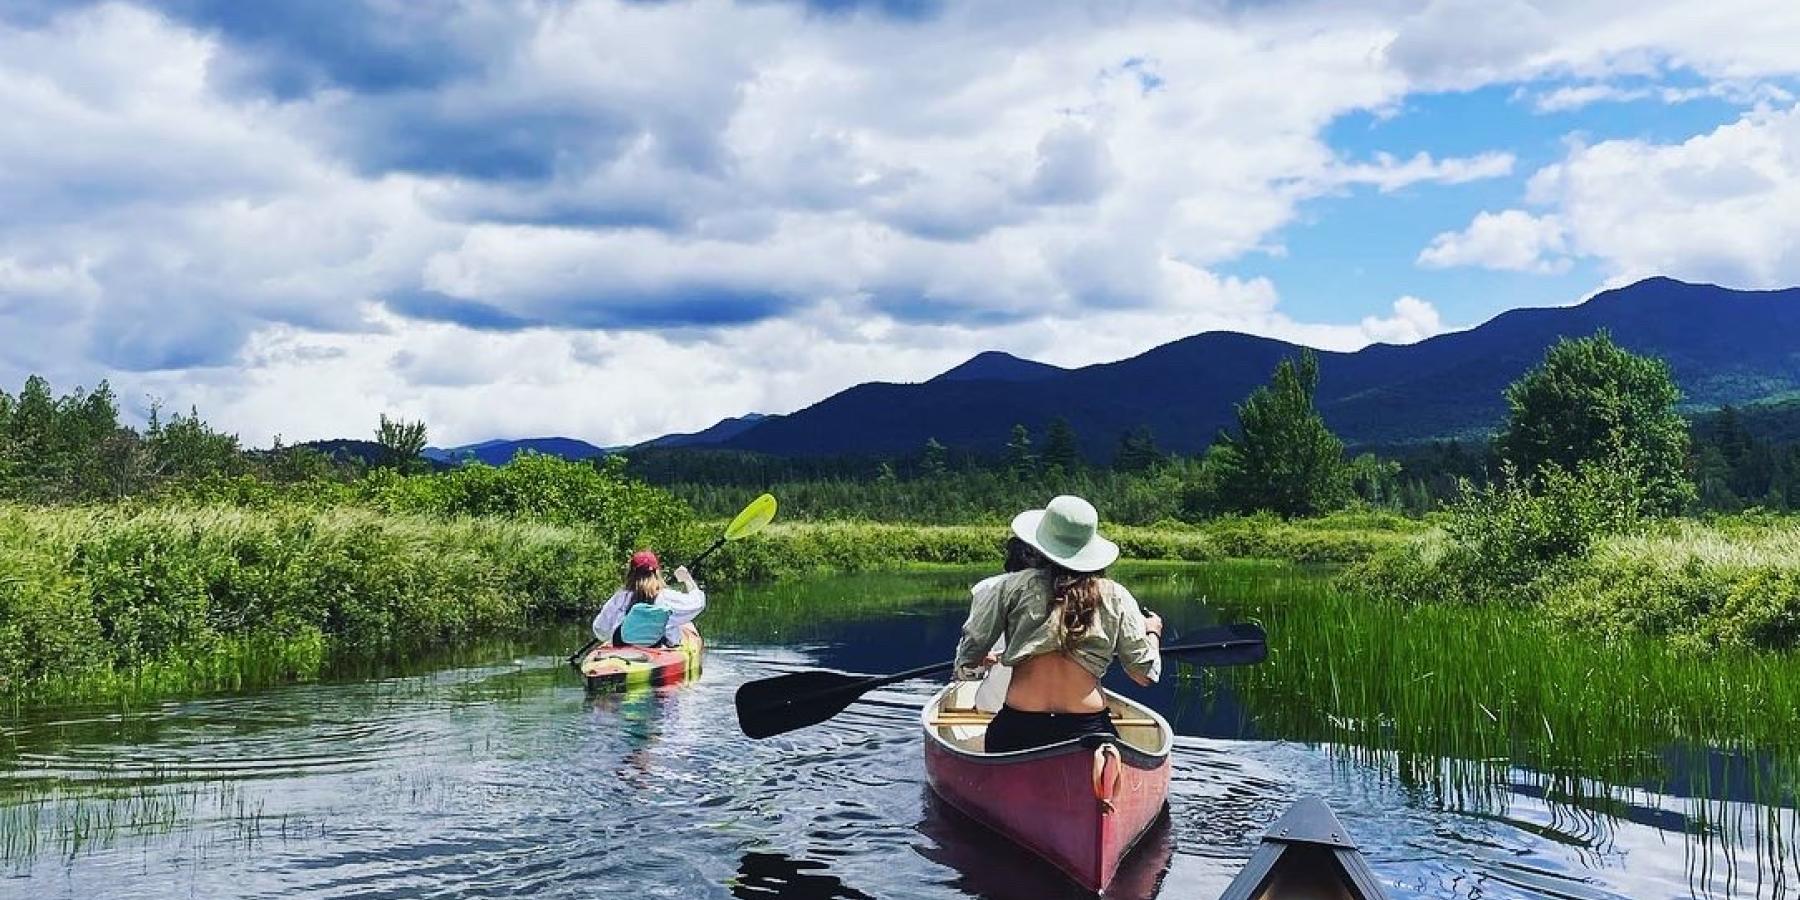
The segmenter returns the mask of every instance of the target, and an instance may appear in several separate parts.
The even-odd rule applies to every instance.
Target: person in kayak
[[[1116,735],[1099,684],[1115,656],[1135,682],[1148,685],[1160,678],[1160,617],[1145,614],[1125,587],[1105,577],[1105,571],[1119,556],[1118,546],[1099,534],[1097,510],[1084,499],[1067,495],[1054,498],[1044,509],[1025,511],[1013,519],[1012,533],[1043,557],[1045,565],[1012,573],[975,596],[956,654],[957,678],[979,678],[981,664],[999,637],[1006,640],[998,661],[1013,668],[1004,704],[986,728],[986,751],[1005,752],[1043,746],[1094,733]]]
[[[616,646],[675,646],[681,643],[684,630],[705,609],[706,597],[685,566],[677,567],[672,574],[685,590],[678,591],[667,587],[660,574],[660,562],[653,552],[644,549],[631,555],[622,587],[604,605],[591,624],[596,638]]]

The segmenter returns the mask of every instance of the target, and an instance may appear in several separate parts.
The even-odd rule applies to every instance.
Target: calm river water
[[[147,709],[61,709],[0,723],[0,896],[25,898],[324,897],[672,897],[810,898],[1057,897],[1069,890],[1042,866],[937,805],[925,787],[916,713],[933,685],[921,682],[877,693],[823,726],[759,743],[744,739],[735,728],[731,693],[740,682],[813,664],[879,673],[948,657],[969,572],[836,580],[718,594],[702,625],[714,639],[699,682],[654,693],[589,697],[559,657],[577,643],[575,625],[407,670],[343,672],[323,682],[166,703]],[[1784,896],[1794,876],[1791,808],[1722,801],[1741,821],[1728,833],[1697,827],[1685,812],[1693,799],[1601,784],[1586,801],[1565,799],[1530,772],[1488,760],[1489,789],[1472,792],[1397,778],[1377,757],[1284,738],[1224,680],[1202,676],[1138,691],[1178,725],[1169,818],[1134,857],[1113,893],[1124,897],[1213,898],[1252,851],[1264,827],[1296,796],[1321,794],[1339,813],[1397,898]],[[1191,601],[1207,587],[1204,569],[1173,576],[1165,568],[1127,579],[1139,596],[1183,628],[1222,617],[1218,607]]]

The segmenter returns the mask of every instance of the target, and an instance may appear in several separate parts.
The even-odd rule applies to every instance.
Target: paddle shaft
[[[873,689],[916,678],[934,675],[954,668],[954,661],[936,663],[886,675],[862,675],[824,670],[805,671],[753,681],[740,686],[736,699],[740,728],[752,738],[768,737],[825,721]],[[1211,640],[1172,645],[1161,650],[1166,654],[1204,654],[1201,665],[1240,665],[1258,662],[1266,656],[1266,635],[1255,625],[1231,625],[1207,629],[1218,636]]]
[[[1203,651],[1219,651],[1250,647],[1265,644],[1267,639],[1259,638],[1247,638],[1230,640],[1197,642],[1193,643],[1172,645],[1160,648],[1160,653],[1167,654],[1176,654]]]
[[[697,570],[699,566],[707,557],[720,548],[727,542],[727,538],[722,536],[700,554],[686,564],[691,572]]]

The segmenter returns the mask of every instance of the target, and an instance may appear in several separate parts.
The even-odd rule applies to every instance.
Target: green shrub
[[[1641,634],[1663,636],[1692,649],[1720,647],[1791,647],[1800,642],[1800,521],[1767,522],[1752,530],[1740,522],[1724,530],[1687,523],[1669,527],[1655,534],[1616,538],[1602,542],[1562,581],[1545,587],[1545,611],[1553,621],[1610,636]]]
[[[103,508],[34,509],[0,506],[0,676],[9,694],[62,685],[70,693],[110,691],[147,678],[193,686],[217,677],[232,683],[249,671],[274,670],[282,678],[315,672],[328,647],[408,648],[447,642],[522,626],[535,617],[590,613],[615,588],[621,556],[615,535],[592,528],[468,518],[404,516],[357,509]]]
[[[1648,504],[1634,466],[1618,461],[1608,465],[1584,464],[1576,474],[1551,465],[1541,477],[1525,478],[1510,470],[1501,481],[1486,487],[1465,486],[1464,497],[1445,518],[1439,535],[1394,547],[1345,573],[1344,583],[1377,596],[1413,602],[1455,599],[1472,602],[1528,603],[1541,599],[1542,589],[1601,538],[1640,531]]]

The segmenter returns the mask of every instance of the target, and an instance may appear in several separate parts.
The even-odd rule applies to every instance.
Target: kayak
[[[704,644],[698,632],[690,626],[685,626],[683,640],[678,646],[666,648],[604,645],[594,648],[576,666],[583,676],[588,690],[599,691],[674,685],[699,678],[704,650]]]
[[[975,707],[976,682],[947,685],[922,709],[927,779],[933,791],[957,810],[1051,863],[1084,888],[1100,893],[1113,881],[1123,859],[1163,811],[1167,794],[1173,732],[1165,719],[1147,707],[1110,692],[1104,694],[1121,739],[1084,738],[1033,749],[1004,753],[986,753],[983,746],[989,714]]]
[[[1326,804],[1316,797],[1306,797],[1294,803],[1264,835],[1257,850],[1219,900],[1280,900],[1284,898],[1304,898],[1320,900],[1386,900],[1386,894],[1351,837]]]

